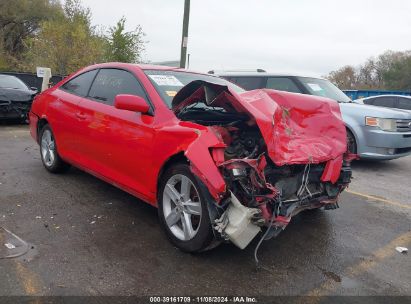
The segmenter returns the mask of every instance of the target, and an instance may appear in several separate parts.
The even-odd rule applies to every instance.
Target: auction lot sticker
[[[149,75],[149,77],[155,81],[157,85],[162,86],[184,86],[175,76],[171,75]]]

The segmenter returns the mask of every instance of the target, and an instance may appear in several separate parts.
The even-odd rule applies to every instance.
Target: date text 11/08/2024
[[[195,296],[197,297],[183,296],[180,297],[176,296],[155,296],[150,298],[150,303],[258,303],[258,299],[254,297],[242,296],[227,297],[223,296],[219,297],[211,296]]]

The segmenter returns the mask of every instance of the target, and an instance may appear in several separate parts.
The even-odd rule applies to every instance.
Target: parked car
[[[393,95],[378,95],[380,96],[375,96],[364,98],[357,99],[353,101],[355,103],[362,104],[392,108],[407,110],[411,111],[411,96]]]
[[[23,121],[23,122],[27,121],[29,111],[34,97],[37,93],[37,89],[28,87],[25,83],[15,76],[7,75],[0,74],[0,120],[11,119],[17,119]]]
[[[364,104],[353,103],[345,94],[328,80],[319,78],[297,76],[289,74],[273,74],[261,72],[249,72],[245,73],[237,72],[219,72],[214,73],[248,90],[260,89],[265,88],[304,94],[326,97],[338,101],[346,128],[348,145],[351,153],[356,153],[361,159],[388,160],[398,158],[411,154],[411,113],[403,110],[383,108]]]
[[[347,153],[345,128],[336,102],[320,97],[265,90],[247,92],[226,80],[210,75],[191,72],[171,67],[114,63],[89,66],[35,97],[30,114],[30,133],[39,144],[41,159],[45,168],[52,173],[63,172],[72,164],[132,194],[150,204],[158,207],[160,222],[172,244],[185,251],[195,252],[209,248],[220,240],[230,240],[240,248],[244,248],[264,228],[264,238],[276,235],[285,228],[293,216],[303,210],[319,208],[334,209],[338,207],[338,196],[349,184],[351,177],[350,161],[352,156]]]

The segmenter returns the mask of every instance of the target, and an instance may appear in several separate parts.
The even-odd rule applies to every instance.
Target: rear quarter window
[[[86,97],[93,81],[98,70],[92,70],[79,75],[65,83],[65,84],[61,86],[62,89],[68,92],[82,97]]]
[[[411,110],[411,98],[409,98],[399,97],[398,102],[398,108],[407,110]]]

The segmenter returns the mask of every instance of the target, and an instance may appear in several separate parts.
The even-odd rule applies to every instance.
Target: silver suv
[[[265,88],[296,93],[314,95],[330,98],[339,102],[343,119],[347,128],[348,146],[350,151],[357,154],[364,159],[388,160],[397,158],[411,154],[411,112],[402,110],[385,108],[363,104],[355,104],[339,89],[329,81],[325,79],[299,76],[288,74],[277,74],[267,73],[261,69],[256,72],[208,72],[226,79],[242,87],[247,90],[251,90]]]

